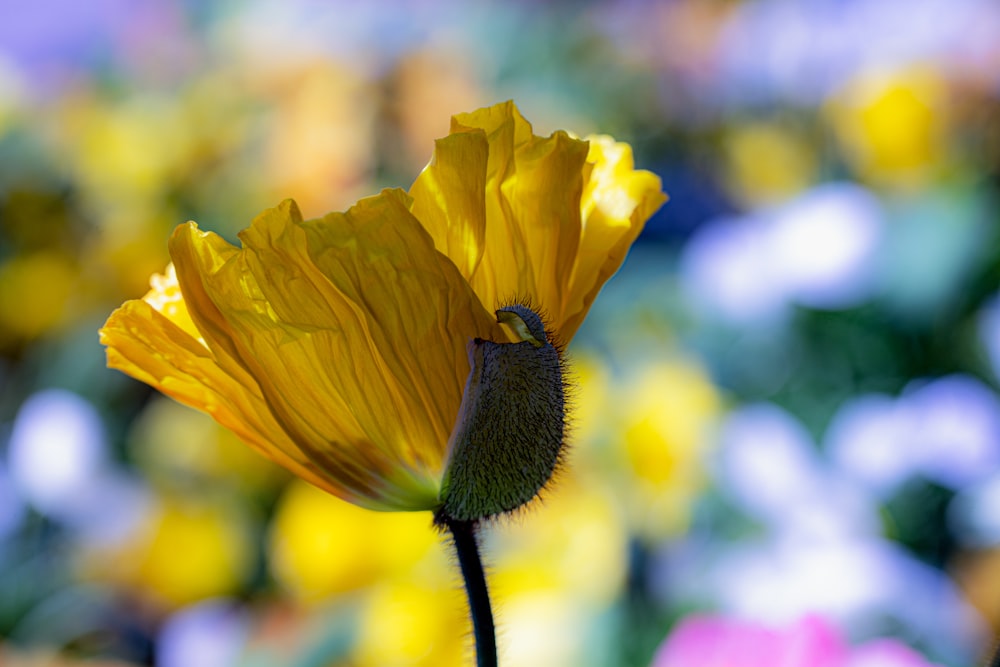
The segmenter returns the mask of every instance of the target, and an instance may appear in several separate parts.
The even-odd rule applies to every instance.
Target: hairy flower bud
[[[513,305],[496,310],[497,321],[510,327],[522,341],[515,343],[500,343],[476,338],[469,342],[468,351],[471,367],[457,419],[449,441],[448,460],[441,493],[442,506],[437,513],[437,521],[475,521],[513,511],[533,499],[551,478],[562,454],[566,427],[565,372],[560,348],[552,342],[539,315],[525,305]]]

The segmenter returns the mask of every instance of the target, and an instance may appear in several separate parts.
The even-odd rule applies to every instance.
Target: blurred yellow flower
[[[622,404],[621,429],[624,433],[630,484],[630,512],[640,534],[650,539],[660,539],[678,534],[688,527],[691,504],[706,484],[703,460],[711,439],[711,430],[719,414],[721,401],[716,389],[700,367],[688,360],[654,363],[632,379]]]
[[[429,510],[437,507],[446,450],[471,367],[465,349],[470,339],[511,340],[491,313],[510,299],[525,300],[544,313],[564,343],[571,339],[604,282],[616,271],[646,220],[665,200],[656,175],[634,170],[630,147],[602,136],[581,142],[560,131],[547,138],[537,137],[511,102],[454,117],[450,135],[437,141],[433,158],[407,193],[392,189],[362,200],[345,212],[305,221],[293,201],[262,213],[241,235],[242,249],[189,223],[176,229],[169,244],[177,281],[158,276],[145,299],[129,301],[111,315],[101,333],[110,364],[184,403],[209,413],[252,447],[318,487],[364,507],[385,510]]]
[[[726,144],[727,169],[726,184],[732,195],[748,206],[755,207],[776,204],[786,200],[802,191],[812,183],[816,175],[817,161],[814,151],[804,137],[789,128],[773,123],[760,123],[739,124],[729,131]]]
[[[619,512],[619,499],[606,488],[570,473],[561,483],[559,493],[548,498],[532,516],[532,520],[507,527],[492,546],[492,571],[494,588],[506,604],[522,596],[553,592],[578,608],[602,608],[611,604],[621,591],[628,566],[628,534]]]
[[[404,666],[413,667],[459,667],[469,664],[469,647],[454,638],[469,635],[471,630],[468,616],[463,608],[461,591],[448,581],[449,577],[442,571],[440,576],[421,579],[411,578],[381,582],[371,590],[359,614],[359,632],[356,645],[353,649],[351,664],[366,667]],[[445,559],[441,559],[442,567],[446,566]]]
[[[724,400],[701,364],[695,359],[679,356],[675,347],[667,341],[671,334],[655,325],[644,331],[629,329],[633,350],[642,350],[641,359],[623,359],[614,370],[599,358],[574,354],[574,405],[580,416],[574,419],[573,467],[560,487],[560,493],[535,514],[530,525],[548,534],[559,534],[560,528],[546,526],[546,516],[566,503],[587,506],[588,528],[571,528],[580,538],[588,529],[605,531],[594,541],[602,544],[604,551],[592,546],[582,550],[595,555],[613,553],[617,533],[594,503],[599,487],[607,487],[622,515],[614,517],[620,528],[654,543],[677,536],[687,530],[694,505],[708,483],[705,467]],[[563,526],[572,524],[567,515],[552,522]],[[578,497],[577,487],[587,489],[587,500]],[[614,577],[603,577],[603,585],[612,586]],[[502,574],[494,578],[502,584]]]
[[[268,550],[271,570],[278,581],[300,601],[309,602],[321,601],[333,595],[361,588],[405,568],[413,566],[437,542],[426,515],[393,513],[375,514],[343,502],[305,483],[293,481],[287,488],[277,508],[271,531]]]
[[[206,598],[234,593],[244,582],[251,572],[253,548],[249,531],[239,515],[222,505],[169,501],[162,508],[150,540],[138,554],[138,581],[159,599],[173,605],[180,606]]]
[[[81,555],[81,573],[84,577],[113,582],[137,592],[142,597],[162,608],[174,608],[212,597],[231,594],[239,590],[251,573],[254,552],[249,524],[239,505],[208,499],[199,499],[162,496],[150,507],[141,525],[119,543],[96,545]]]
[[[81,190],[83,205],[95,214],[101,226],[112,232],[128,236],[134,232],[135,221],[116,214],[154,211],[154,205],[163,205],[165,192],[176,182],[189,162],[192,149],[192,126],[186,124],[174,97],[166,95],[134,95],[112,105],[89,91],[69,97],[59,108],[55,118],[47,119],[53,126],[54,147],[65,155],[66,165]]]
[[[948,120],[948,89],[940,74],[929,67],[914,67],[896,72],[867,71],[851,82],[831,103],[830,110],[834,128],[847,157],[864,177],[883,183],[900,186],[914,186],[923,182],[932,168],[942,163],[946,156]]]
[[[0,345],[25,339],[31,339],[63,324],[72,317],[80,272],[70,258],[61,253],[50,251],[40,251],[35,253],[13,257],[0,265]]]

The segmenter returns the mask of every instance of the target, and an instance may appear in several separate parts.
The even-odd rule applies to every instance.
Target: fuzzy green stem
[[[473,625],[478,667],[497,667],[498,663],[494,622],[487,584],[476,537],[477,521],[465,521],[445,520],[444,524],[451,531],[460,567],[466,588]]]

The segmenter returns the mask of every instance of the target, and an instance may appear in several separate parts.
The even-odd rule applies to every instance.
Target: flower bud
[[[565,374],[561,349],[551,342],[539,315],[525,305],[511,305],[496,311],[498,321],[508,326],[522,341],[514,343],[500,343],[476,338],[468,344],[470,370],[457,419],[449,441],[448,459],[440,496],[442,504],[436,515],[437,521],[477,521],[513,511],[533,499],[550,479],[561,458],[566,427]]]

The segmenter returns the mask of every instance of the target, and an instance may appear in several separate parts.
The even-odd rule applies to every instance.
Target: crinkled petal
[[[489,147],[485,134],[470,132],[450,135],[435,142],[434,156],[416,180],[410,190],[413,201],[411,210],[431,236],[437,249],[449,257],[466,279],[474,273],[485,251],[486,209],[485,193]],[[493,305],[489,302],[485,302],[487,308]]]
[[[398,509],[431,509],[436,503],[444,452],[469,368],[463,353],[468,337],[497,335],[497,325],[479,303],[453,264],[434,249],[433,241],[408,211],[408,198],[400,190],[363,200],[347,212],[304,222],[292,201],[264,213],[240,236],[245,246],[220,264],[214,235],[204,235],[192,225],[179,228],[170,245],[186,301],[205,305],[190,310],[209,341],[232,354],[259,384],[264,398],[280,424],[312,461],[332,476],[345,475],[372,487],[374,495]]]
[[[244,373],[242,377],[234,377],[221,369],[206,346],[144,300],[130,300],[114,311],[100,332],[101,343],[107,346],[108,366],[122,371],[186,405],[204,411],[259,453],[320,488],[355,503],[372,506],[368,498],[338,484],[334,484],[292,443],[272,416],[252,379]]]
[[[666,200],[654,173],[634,170],[630,148],[607,137],[595,137],[588,143],[558,132],[547,138],[537,137],[511,101],[454,117],[450,136],[436,144],[434,158],[412,186],[413,211],[429,231],[440,251],[449,256],[470,282],[485,306],[491,309],[515,299],[528,301],[544,314],[563,342],[570,341],[604,282],[617,270],[648,217]],[[483,190],[478,190],[482,173],[486,175]],[[459,221],[469,221],[471,228],[459,227]],[[489,151],[481,151],[485,139]],[[482,232],[480,215],[485,215]]]
[[[590,149],[587,162],[594,166],[588,173],[581,203],[583,228],[575,265],[569,281],[570,285],[564,311],[563,329],[559,332],[567,341],[574,335],[604,283],[620,268],[631,246],[642,230],[646,222],[667,200],[659,177],[649,171],[635,170],[631,147],[608,136],[592,136],[588,138]]]
[[[527,300],[547,315],[555,329],[562,334],[563,310],[568,277],[572,269],[580,238],[580,199],[583,187],[583,172],[588,149],[587,144],[558,132],[547,138],[533,136],[530,125],[511,102],[458,116],[453,119],[452,133],[485,133],[489,143],[485,200],[486,219],[485,252],[469,279],[483,303],[492,309],[515,298]]]
[[[277,333],[274,329],[251,331],[254,321],[249,318],[258,309],[266,314],[270,308],[261,294],[255,278],[246,265],[245,253],[231,246],[215,234],[202,232],[192,223],[177,228],[171,240],[170,249],[192,317],[215,352],[219,363],[231,374],[244,373],[257,384],[265,407],[278,424],[278,429],[335,485],[344,487],[348,494],[364,498],[363,506],[379,509],[411,509],[415,498],[427,495],[427,480],[390,479],[379,474],[386,467],[385,463],[370,456],[369,447],[361,447],[352,457],[342,443],[350,441],[345,435],[331,442],[310,432],[297,431],[289,427],[290,419],[275,389],[266,364],[254,357],[253,347],[243,342],[247,337],[257,344],[272,341]],[[290,354],[280,359],[288,364],[280,372],[280,379],[301,383],[293,401],[301,394],[317,388],[308,385],[308,369],[300,367],[301,359]],[[351,415],[335,397],[329,397],[325,403],[333,415],[339,410],[346,421]],[[228,261],[220,261],[223,256],[228,256]]]

